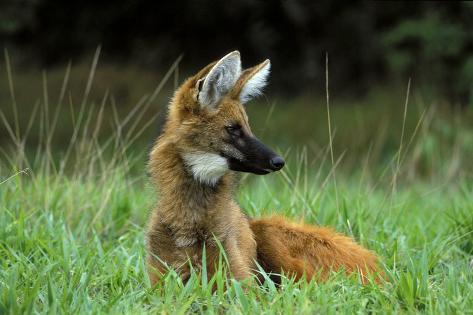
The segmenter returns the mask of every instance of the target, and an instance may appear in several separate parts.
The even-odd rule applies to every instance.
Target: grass
[[[381,313],[450,313],[471,314],[473,309],[473,182],[471,174],[472,129],[461,115],[469,117],[470,112],[459,114],[440,107],[421,106],[415,99],[404,121],[404,96],[398,97],[398,114],[389,119],[376,116],[385,109],[332,106],[337,97],[331,94],[332,149],[328,138],[325,106],[307,108],[306,100],[281,114],[275,109],[252,108],[249,112],[258,135],[276,145],[289,162],[282,172],[264,176],[243,175],[236,198],[246,213],[254,217],[276,213],[314,224],[328,225],[352,237],[380,255],[388,280],[384,285],[361,285],[358,278],[334,274],[327,283],[299,282],[285,278],[279,289],[270,280],[261,285],[249,285],[227,278],[222,270],[209,280],[196,274],[185,284],[170,270],[162,284],[152,289],[146,276],[144,233],[148,216],[157,198],[145,172],[146,150],[140,139],[146,135],[155,119],[144,115],[153,93],[143,99],[127,117],[114,116],[112,110],[100,105],[87,109],[89,102],[87,93],[67,118],[61,111],[60,119],[71,119],[70,144],[59,149],[55,147],[58,124],[52,124],[56,113],[45,91],[41,103],[25,122],[3,113],[3,126],[12,140],[1,148],[0,171],[0,314],[37,313],[224,313]],[[304,146],[290,145],[291,137],[298,137],[297,131],[283,139],[277,135],[291,132],[310,118],[315,126]],[[355,136],[348,122],[353,118],[364,119]],[[394,128],[373,134],[382,119]],[[405,126],[403,146],[399,146],[403,122]],[[95,69],[93,65],[87,86],[91,86]],[[31,144],[28,137],[33,131],[38,139]],[[24,114],[21,103],[16,105],[15,111]],[[210,289],[215,282],[217,290],[214,294]],[[281,129],[292,121],[294,128],[289,127]]]

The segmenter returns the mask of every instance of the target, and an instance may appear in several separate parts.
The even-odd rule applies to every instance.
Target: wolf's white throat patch
[[[194,152],[192,153],[187,153],[183,154],[183,158],[185,163],[190,169],[195,179],[202,183],[214,186],[222,176],[229,170],[227,160],[223,157],[217,154],[212,153],[200,152]]]

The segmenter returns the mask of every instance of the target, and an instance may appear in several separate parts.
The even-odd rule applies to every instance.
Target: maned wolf
[[[270,68],[269,60],[241,72],[240,52],[234,51],[204,68],[194,76],[186,80],[176,92],[170,104],[167,120],[162,134],[155,143],[150,155],[149,165],[151,176],[160,193],[159,201],[152,215],[147,235],[149,275],[153,285],[169,266],[177,271],[185,281],[190,274],[190,262],[197,270],[201,266],[204,243],[206,251],[207,272],[214,273],[219,253],[218,241],[224,249],[228,259],[231,275],[237,279],[247,279],[256,269],[255,260],[269,273],[285,273],[299,278],[304,275],[308,278],[324,279],[331,270],[343,269],[347,272],[357,271],[364,275],[377,269],[377,257],[348,238],[329,229],[300,225],[279,217],[271,217],[258,220],[247,219],[233,198],[235,186],[234,171],[249,172],[261,175],[280,170],[285,164],[284,160],[255,137],[250,128],[243,104],[260,94],[266,83]]]

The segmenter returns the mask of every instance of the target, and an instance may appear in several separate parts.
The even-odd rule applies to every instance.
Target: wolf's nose
[[[273,170],[280,170],[285,164],[285,162],[283,158],[279,156],[277,156],[270,159],[270,164]]]

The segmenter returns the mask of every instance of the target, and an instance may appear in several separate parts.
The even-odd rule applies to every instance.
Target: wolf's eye
[[[242,135],[241,125],[235,124],[233,124],[225,127],[229,135],[230,134],[232,136],[238,137]]]

